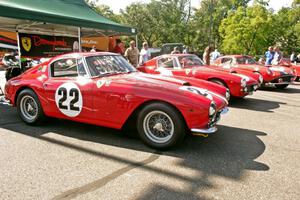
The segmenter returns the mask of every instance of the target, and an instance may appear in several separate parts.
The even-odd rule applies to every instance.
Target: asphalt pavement
[[[219,131],[214,135],[208,138],[189,136],[181,146],[174,150],[163,152],[156,151],[147,147],[137,138],[128,137],[125,133],[111,129],[55,119],[49,119],[45,125],[37,127],[25,125],[19,118],[15,108],[0,104],[0,200],[13,199],[102,199],[122,200],[131,199],[143,200],[160,199],[197,199],[206,200],[217,199],[240,200],[244,199],[283,200],[300,200],[300,82],[284,90],[266,89],[256,92],[254,95],[241,100],[235,100],[231,103],[229,113],[223,117],[219,125]]]

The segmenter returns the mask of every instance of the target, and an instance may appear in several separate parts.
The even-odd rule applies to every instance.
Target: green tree
[[[139,32],[138,36],[140,40],[144,41],[148,41],[149,44],[155,46],[159,46],[163,43],[172,42],[182,42],[186,43],[189,39],[188,34],[190,30],[189,25],[191,13],[191,7],[190,0],[170,0],[160,1],[152,0],[149,4],[138,3],[134,3],[130,5],[124,10],[121,11],[123,21],[122,22],[129,25],[137,27]]]
[[[223,39],[222,50],[226,53],[238,53],[258,55],[263,53],[270,44],[274,41],[274,37],[272,35],[272,14],[264,7],[260,5],[253,5],[255,6],[245,8],[240,6],[235,12],[230,13],[228,17],[222,21],[219,31]]]

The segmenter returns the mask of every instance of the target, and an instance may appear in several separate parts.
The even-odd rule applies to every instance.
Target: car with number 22
[[[186,133],[206,136],[217,131],[216,124],[219,120],[221,114],[227,112],[227,102],[224,96],[200,87],[200,84],[174,79],[145,74],[138,71],[133,67],[120,55],[102,52],[96,53],[72,53],[58,56],[31,69],[7,82],[5,88],[5,95],[10,104],[17,107],[19,115],[24,122],[31,125],[39,124],[48,117],[59,118],[118,129],[128,126],[137,130],[144,143],[154,148],[161,149],[169,148],[181,143]]]

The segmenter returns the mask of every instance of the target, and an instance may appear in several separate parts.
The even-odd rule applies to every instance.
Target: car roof
[[[101,55],[103,56],[104,55],[110,55],[114,56],[117,55],[121,55],[119,54],[108,52],[71,52],[73,53],[68,53],[59,55],[50,59],[49,62],[52,62],[50,61],[66,58],[76,58],[85,57]]]

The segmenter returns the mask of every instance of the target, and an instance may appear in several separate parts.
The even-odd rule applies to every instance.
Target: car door
[[[49,64],[49,77],[43,84],[44,89],[48,104],[44,110],[49,116],[60,118],[72,119],[78,121],[87,121],[92,118],[92,109],[93,105],[92,92],[92,82],[88,74],[82,59],[72,58],[64,58],[55,61]]]

